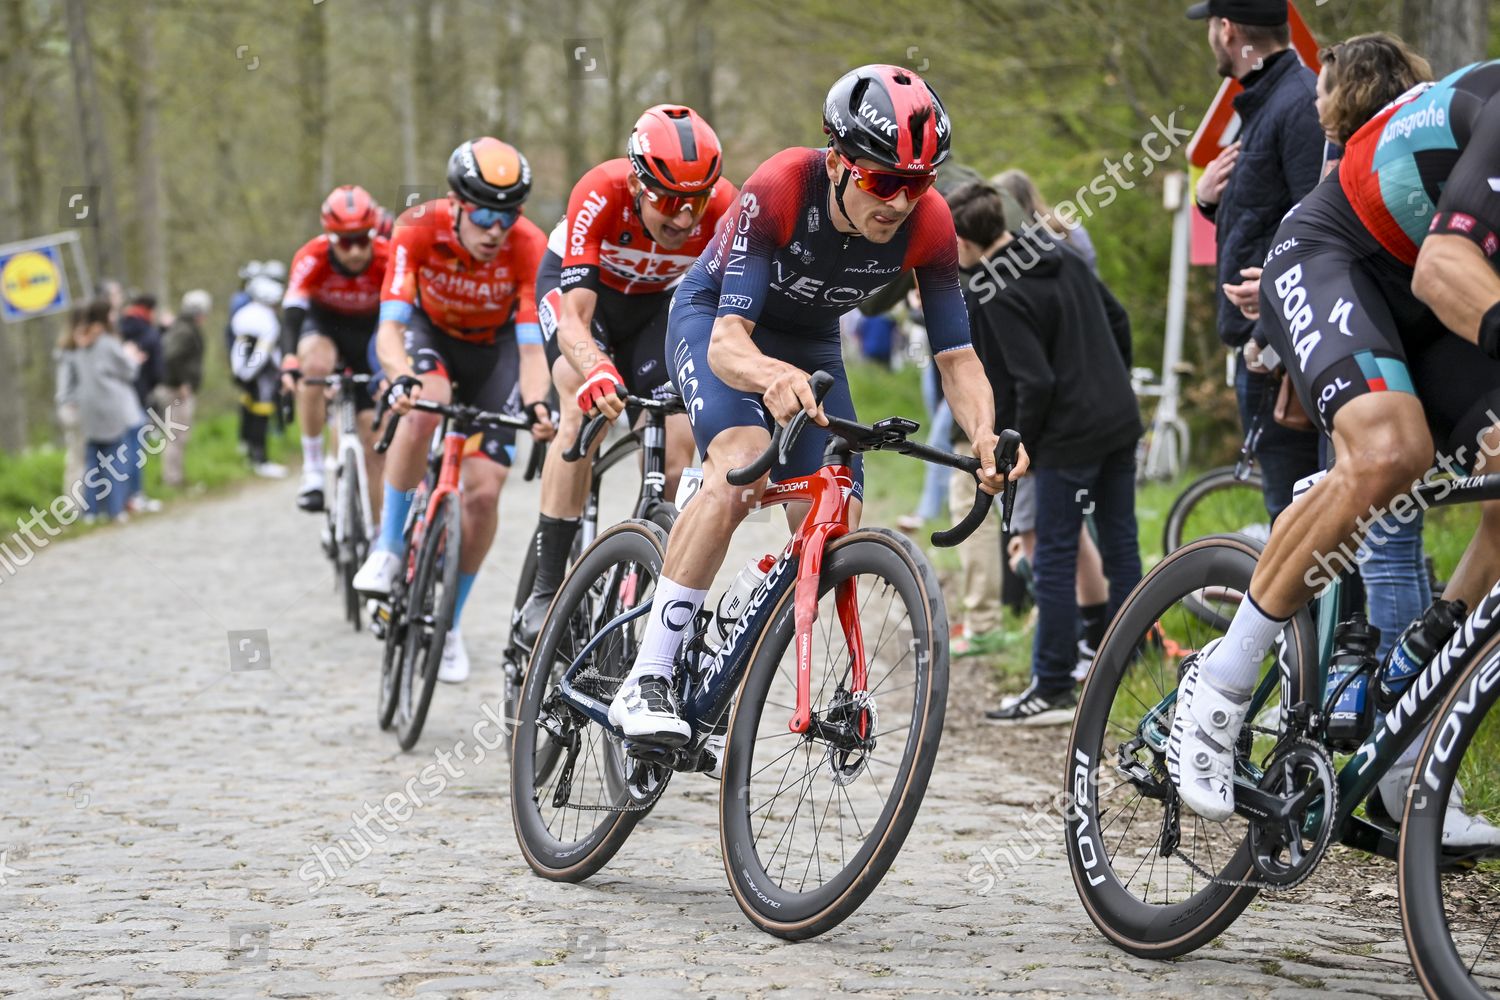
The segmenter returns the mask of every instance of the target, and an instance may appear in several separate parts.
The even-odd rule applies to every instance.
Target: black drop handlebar
[[[927,462],[963,470],[976,477],[981,464],[977,458],[962,456],[907,439],[920,427],[915,422],[895,416],[868,425],[827,414],[829,433],[837,436],[854,452],[885,450],[911,456]],[[785,463],[797,437],[806,426],[808,415],[802,410],[786,425],[777,427],[766,450],[751,465],[730,470],[726,478],[731,485],[748,486],[767,474],[776,462]],[[1002,494],[1002,530],[1008,530],[1014,503],[1016,483],[1008,478],[1016,463],[1021,443],[1020,435],[1012,429],[1000,433],[995,457],[997,472],[1007,478]],[[930,536],[934,546],[949,547],[959,544],[975,531],[989,513],[995,496],[977,489],[975,502],[968,514],[957,525]],[[834,383],[833,376],[819,370],[810,377],[809,384],[820,405]]]
[[[412,409],[433,413],[446,417],[461,428],[500,427],[509,427],[522,430],[529,429],[535,422],[534,417],[492,412],[459,403],[440,403],[424,399],[415,399],[412,404]],[[399,425],[400,414],[392,412],[380,441],[375,446],[376,453],[384,453],[389,447]],[[380,412],[379,407],[376,418],[378,423]]]
[[[563,454],[564,461],[576,462],[591,450],[596,440],[605,432],[612,421],[601,413],[595,413],[582,428],[572,444]],[[636,396],[628,393],[623,387],[617,387],[616,394],[628,407],[635,408],[651,413],[666,415],[685,412],[685,406],[681,397],[675,394],[663,399]]]

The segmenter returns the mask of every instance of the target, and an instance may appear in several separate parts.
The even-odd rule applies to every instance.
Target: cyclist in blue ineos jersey
[[[722,561],[733,531],[755,505],[766,480],[747,490],[727,483],[727,470],[750,463],[768,445],[773,420],[784,424],[800,411],[825,426],[823,411],[853,419],[853,407],[842,365],[838,317],[910,268],[916,273],[935,357],[955,417],[974,444],[984,489],[995,493],[1004,483],[995,468],[996,433],[992,392],[973,349],[958,277],[956,237],[950,213],[941,198],[925,196],[950,148],[950,122],[935,92],[914,72],[894,66],[869,64],[838,79],[823,108],[828,149],[786,149],[760,165],[675,294],[667,330],[667,356],[675,384],[686,401],[696,443],[706,458],[702,488],[674,526],[636,662],[610,707],[610,721],[641,742],[679,743],[689,737],[670,686],[673,661]],[[771,470],[776,479],[815,472],[828,435],[808,429],[784,465]],[[809,374],[821,368],[837,379],[821,408],[808,387]],[[862,468],[856,455],[853,512],[857,521],[862,493]],[[1012,478],[1023,474],[1027,461],[1023,452]]]
[[[1418,505],[1405,491],[1432,467],[1436,441],[1444,470],[1463,468],[1476,475],[1496,471],[1500,434],[1500,176],[1500,60],[1467,67],[1434,84],[1421,84],[1387,107],[1351,138],[1338,168],[1287,215],[1272,245],[1260,286],[1269,342],[1282,359],[1303,404],[1333,439],[1336,461],[1330,473],[1279,517],[1227,634],[1185,663],[1168,750],[1168,769],[1186,805],[1205,819],[1222,820],[1234,812],[1233,752],[1263,660],[1288,619],[1326,581],[1336,552],[1348,551],[1368,524],[1389,514],[1408,522]],[[1500,575],[1500,501],[1484,503],[1481,524],[1443,594],[1474,608]],[[1445,819],[1443,841],[1448,846],[1500,845],[1500,829],[1462,811],[1462,797],[1453,795]],[[1417,750],[1416,742],[1378,784],[1377,795],[1387,815],[1399,818]]]

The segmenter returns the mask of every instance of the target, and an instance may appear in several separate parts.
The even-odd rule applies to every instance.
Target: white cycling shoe
[[[670,679],[657,675],[647,675],[636,682],[623,684],[610,704],[608,721],[619,728],[626,737],[644,743],[675,747],[686,743],[691,734],[690,726],[680,717]]]
[[[470,675],[470,661],[459,630],[451,629],[447,634],[437,677],[438,680],[447,683],[463,683]]]
[[[361,594],[378,597],[388,597],[394,582],[401,569],[402,561],[401,557],[395,553],[376,548],[372,550],[352,581],[353,588]]]
[[[1234,813],[1233,768],[1234,747],[1248,710],[1249,700],[1236,701],[1212,686],[1201,675],[1201,668],[1208,655],[1220,640],[1214,639],[1188,665],[1179,684],[1173,722],[1167,745],[1167,762],[1169,774],[1184,803],[1200,816],[1211,821],[1224,821]]]
[[[1463,809],[1465,796],[1463,786],[1455,781],[1445,812],[1442,839],[1442,847],[1454,849],[1493,848],[1500,847],[1500,829],[1481,816],[1469,814]],[[1407,792],[1415,765],[1409,764],[1398,765],[1381,778],[1376,787],[1380,802],[1386,813],[1398,823],[1403,819]]]

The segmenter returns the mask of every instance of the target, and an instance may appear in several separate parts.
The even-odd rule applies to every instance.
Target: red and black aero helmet
[[[526,158],[512,145],[492,137],[483,137],[460,144],[450,156],[447,172],[448,187],[467,203],[478,207],[504,211],[520,207],[527,199],[531,186],[531,171]]]
[[[850,159],[864,158],[877,162],[886,169],[910,172],[929,172],[950,155],[951,124],[937,93],[914,72],[894,65],[870,64],[845,73],[830,89],[824,105],[824,132],[830,136],[832,145]]]
[[[321,221],[325,232],[338,234],[367,232],[377,228],[379,221],[379,207],[366,190],[359,186],[346,184],[338,187],[326,198],[321,207]]]
[[[662,104],[647,109],[637,121],[627,143],[627,157],[640,180],[649,186],[680,194],[693,194],[709,190],[720,177],[722,166],[722,149],[715,132],[701,116],[686,106]]]

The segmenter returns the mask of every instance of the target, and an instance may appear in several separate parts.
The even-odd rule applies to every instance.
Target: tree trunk
[[[434,67],[433,36],[433,6],[426,3],[419,5],[415,17],[415,30],[410,34],[412,47],[413,89],[416,106],[424,112],[416,121],[415,133],[417,146],[420,150],[429,151],[433,145],[435,129],[433,124],[432,111],[439,106]]]
[[[119,277],[124,260],[118,214],[112,193],[113,171],[103,121],[88,26],[85,0],[65,0],[69,49],[84,165],[85,184],[96,197],[87,200],[86,205],[97,221],[91,230],[98,270],[100,277]]]
[[[633,110],[625,108],[624,77],[624,54],[630,49],[629,34],[632,18],[637,15],[635,0],[614,0],[608,10],[606,21],[606,43],[608,50],[607,69],[608,104],[608,122],[604,132],[611,149],[618,149],[634,120],[625,118]]]
[[[500,112],[495,131],[497,136],[525,151],[526,74],[524,65],[527,46],[525,11],[523,3],[518,0],[509,4],[501,23],[501,37],[496,68],[500,107]]]
[[[1489,36],[1488,7],[1490,0],[1404,0],[1402,21],[1403,34],[1431,63],[1436,76],[1440,78],[1469,63],[1484,59]]]
[[[302,141],[299,198],[304,201],[321,200],[332,187],[332,149],[329,135],[326,13],[321,7],[309,4],[302,11],[298,45],[299,51],[298,63],[301,77],[301,103]]]
[[[154,294],[165,307],[168,302],[168,267],[159,139],[159,99],[153,19],[155,0],[144,0],[127,20],[132,64],[138,81],[138,119],[135,134],[135,165],[136,203],[139,231],[142,235],[143,273],[142,287]]]
[[[589,81],[583,75],[569,52],[564,60],[564,80],[566,113],[562,128],[562,135],[565,157],[566,176],[571,179],[580,178],[589,168],[585,143],[584,100],[584,87]],[[566,0],[560,5],[565,14],[562,23],[566,25],[576,25],[580,23],[580,0]],[[607,58],[617,58],[617,53],[608,53]]]
[[[397,76],[399,115],[399,130],[401,143],[402,163],[401,184],[405,187],[420,184],[417,159],[416,80],[417,73],[415,48],[411,46],[401,46],[407,54],[401,60],[400,71]],[[414,8],[408,7],[398,15],[406,38],[417,38],[420,16]],[[405,204],[390,206],[398,214],[409,206]]]
[[[687,61],[684,72],[683,89],[686,103],[712,124],[714,116],[713,72],[714,68],[714,42],[713,19],[707,16],[711,5],[710,0],[686,0],[682,11],[684,35],[691,45],[691,58]]]

